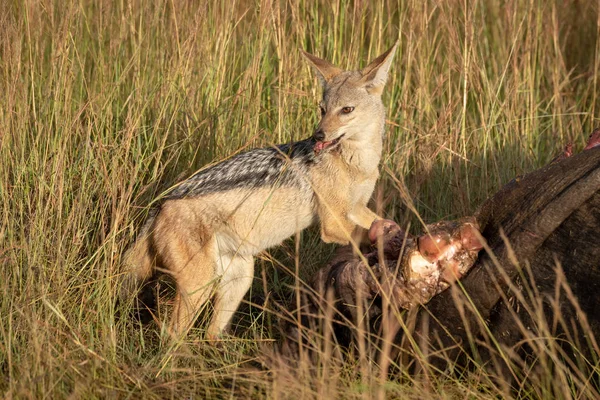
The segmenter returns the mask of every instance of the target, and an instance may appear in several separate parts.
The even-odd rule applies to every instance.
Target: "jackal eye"
[[[324,116],[326,113],[326,111],[324,107],[322,106],[320,106],[320,110],[321,116]]]
[[[354,107],[343,107],[341,110],[341,111],[343,114],[347,114],[351,113],[354,109]]]

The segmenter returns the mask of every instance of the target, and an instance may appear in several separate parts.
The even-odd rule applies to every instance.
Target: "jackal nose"
[[[316,131],[315,132],[313,136],[316,141],[322,141],[325,139],[325,135],[323,131],[320,129]]]

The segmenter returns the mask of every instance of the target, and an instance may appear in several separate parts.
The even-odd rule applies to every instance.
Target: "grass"
[[[346,68],[361,67],[397,40],[401,40],[385,94],[389,113],[379,193],[383,214],[399,221],[430,221],[468,215],[488,196],[513,177],[547,163],[570,140],[580,149],[600,114],[600,9],[596,2],[530,1],[412,1],[348,2],[241,0],[231,2],[54,1],[4,0],[0,4],[0,256],[0,389],[7,398],[120,397],[126,398],[323,397],[482,398],[512,396],[528,398],[593,396],[593,390],[555,379],[551,368],[531,373],[530,389],[515,394],[493,380],[481,365],[467,376],[442,375],[380,380],[378,366],[364,359],[297,370],[256,368],[277,331],[277,303],[290,298],[297,278],[306,280],[330,257],[333,247],[320,243],[314,229],[304,233],[300,244],[292,240],[260,257],[251,299],[259,298],[264,304],[244,308],[248,312],[233,337],[215,349],[191,334],[186,346],[171,348],[161,339],[158,324],[142,326],[124,317],[129,306],[114,303],[121,275],[120,256],[134,237],[153,199],[165,189],[209,162],[217,161],[243,149],[309,137],[317,121],[318,83],[297,50],[303,48]]]

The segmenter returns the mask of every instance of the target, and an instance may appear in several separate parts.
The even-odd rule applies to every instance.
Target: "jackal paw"
[[[371,243],[375,243],[379,237],[385,236],[396,233],[401,229],[395,221],[387,219],[380,219],[373,222],[369,230],[368,235],[369,239]]]

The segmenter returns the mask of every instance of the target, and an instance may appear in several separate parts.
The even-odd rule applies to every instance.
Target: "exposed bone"
[[[373,273],[365,275],[366,285],[372,296],[379,294],[381,290],[391,291],[394,303],[400,308],[410,308],[416,305],[426,303],[435,295],[448,288],[450,284],[464,275],[475,262],[479,250],[483,247],[478,238],[478,225],[474,218],[466,218],[456,221],[441,221],[427,226],[423,235],[416,237],[406,233],[392,221],[386,220],[375,221],[368,234],[372,241],[378,237],[382,237],[380,249],[376,247],[365,255]],[[354,262],[361,264],[357,258]]]

